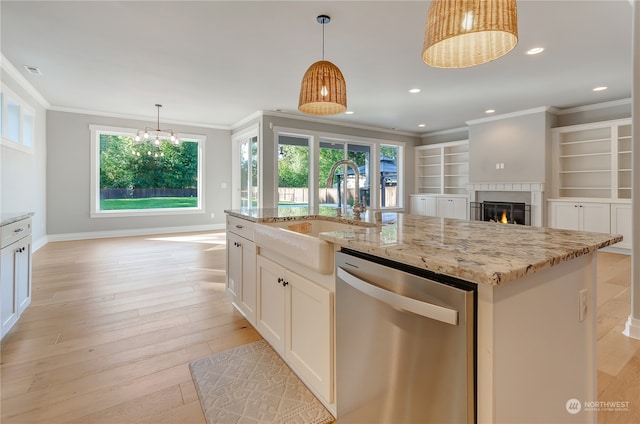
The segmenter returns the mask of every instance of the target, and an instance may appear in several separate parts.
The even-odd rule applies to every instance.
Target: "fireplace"
[[[469,198],[470,204],[473,202],[486,203],[497,203],[504,202],[525,204],[525,225],[529,225],[539,227],[543,227],[544,217],[544,193],[545,184],[541,182],[514,182],[510,183],[504,182],[497,183],[485,182],[475,182],[468,185]],[[470,219],[482,220],[483,212],[481,207],[476,206],[475,209],[472,205],[471,210]],[[515,217],[516,223],[520,221]]]
[[[490,201],[485,201],[481,202],[470,202],[470,219],[484,221],[524,225],[531,225],[531,206],[524,203],[518,202]]]

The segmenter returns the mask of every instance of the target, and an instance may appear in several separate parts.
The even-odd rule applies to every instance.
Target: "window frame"
[[[37,117],[35,109],[32,107],[12,90],[3,84],[0,87],[0,145],[6,146],[13,149],[21,151],[26,153],[33,154],[36,137],[36,129]],[[17,120],[18,130],[18,139],[14,140],[8,136],[9,120],[8,106],[9,98],[16,103],[19,108]],[[26,116],[31,116],[31,126],[30,131],[25,131],[25,120]],[[24,139],[26,134],[30,134],[31,137],[27,144]]]
[[[397,197],[398,205],[381,207],[380,202],[379,188],[376,183],[376,190],[370,189],[370,208],[385,211],[400,211],[404,209],[405,175],[404,161],[406,146],[404,142],[385,139],[380,139],[335,133],[277,126],[273,126],[274,154],[272,161],[277,171],[279,136],[282,135],[308,138],[310,151],[309,156],[310,163],[309,182],[309,209],[317,214],[319,209],[318,176],[318,166],[320,141],[332,141],[343,143],[346,147],[350,144],[357,145],[367,145],[371,147],[370,169],[371,175],[378,175],[381,155],[380,146],[393,146],[398,148],[397,179]],[[274,205],[278,206],[278,176],[275,170],[275,181],[273,197]]]
[[[205,212],[204,207],[205,202],[203,189],[204,173],[204,158],[206,139],[205,135],[178,133],[179,138],[184,141],[194,142],[198,142],[198,179],[197,183],[198,201],[198,206],[191,208],[171,208],[137,209],[109,210],[103,211],[99,209],[100,201],[100,135],[104,134],[135,137],[137,129],[91,124],[89,126],[91,134],[90,187],[90,218],[97,218],[128,217],[151,216],[163,216],[193,214],[201,214]]]

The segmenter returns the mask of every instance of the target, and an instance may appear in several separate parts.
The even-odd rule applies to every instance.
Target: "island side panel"
[[[543,422],[596,423],[597,413],[583,409],[575,414],[569,413],[566,406],[568,400],[577,399],[580,403],[597,401],[596,324],[596,252],[560,264],[517,281],[498,286],[479,285],[478,302],[478,423],[538,423]],[[583,321],[579,319],[579,298],[581,290],[587,290],[587,309]]]

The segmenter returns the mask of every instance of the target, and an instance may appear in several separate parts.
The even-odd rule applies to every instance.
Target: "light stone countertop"
[[[19,221],[33,216],[35,214],[32,212],[18,212],[16,213],[2,213],[0,217],[0,226],[3,226]]]
[[[383,213],[382,223],[374,227],[365,227],[352,231],[340,231],[321,233],[320,238],[343,247],[435,272],[482,284],[498,285],[518,280],[528,275],[590,253],[621,241],[623,236],[615,235],[496,223],[419,216],[400,213]],[[231,215],[257,222],[268,222],[299,219],[326,219],[356,222],[348,219],[327,215],[308,214],[308,210],[294,211],[290,208],[224,211]],[[374,222],[368,212],[363,221]]]

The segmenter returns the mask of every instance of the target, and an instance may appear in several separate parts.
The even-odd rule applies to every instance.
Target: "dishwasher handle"
[[[371,297],[395,307],[432,319],[452,325],[458,325],[458,311],[448,308],[403,296],[384,289],[369,283],[351,274],[338,266],[337,271],[337,277],[359,291]]]

